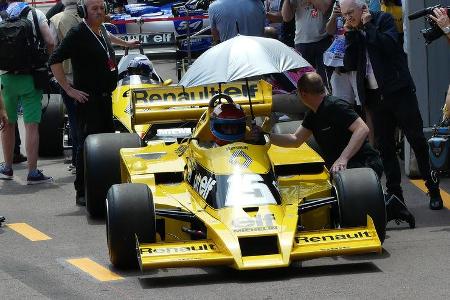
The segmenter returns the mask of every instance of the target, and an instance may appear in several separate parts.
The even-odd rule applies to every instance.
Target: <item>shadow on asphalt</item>
[[[139,278],[140,285],[144,289],[150,289],[171,287],[184,286],[197,286],[221,283],[235,283],[258,282],[264,282],[284,280],[289,279],[328,276],[369,273],[382,272],[373,262],[362,262],[360,263],[352,263],[322,266],[294,267],[275,269],[251,271],[238,271],[233,269],[223,268],[211,268],[203,269],[208,273],[204,274],[197,274],[177,276],[169,276],[143,277]]]
[[[370,261],[376,260],[389,258],[391,255],[387,250],[383,248],[381,254],[376,253],[360,254],[349,256],[341,256],[340,258],[350,261],[357,261],[372,260]]]
[[[42,190],[56,189],[60,188],[58,184],[54,183],[46,183],[35,185],[26,185],[26,182],[22,183],[14,180],[9,180],[11,181],[5,181],[2,185],[0,191],[0,195],[15,195],[34,194]]]

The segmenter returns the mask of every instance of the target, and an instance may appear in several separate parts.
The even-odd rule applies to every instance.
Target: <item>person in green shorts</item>
[[[8,121],[4,123],[4,128],[1,133],[2,144],[5,163],[0,166],[0,179],[9,180],[13,180],[13,169],[12,169],[15,138],[15,127],[17,120],[17,112],[19,99],[21,101],[23,110],[23,118],[25,126],[26,136],[26,150],[28,158],[28,169],[27,184],[36,184],[50,182],[54,179],[43,174],[42,171],[37,169],[37,164],[39,140],[39,133],[38,128],[41,118],[41,107],[42,91],[35,88],[32,75],[27,73],[7,72],[0,70],[1,90]],[[47,46],[47,50],[51,53],[54,46],[54,42],[49,29],[46,17],[40,10],[36,9],[37,23],[40,27],[36,29],[32,21],[33,32],[36,37],[36,30],[40,30],[42,36]],[[10,18],[19,16],[22,10],[29,5],[20,1],[7,1],[8,5],[6,12]],[[30,10],[27,17],[30,21],[34,19]]]

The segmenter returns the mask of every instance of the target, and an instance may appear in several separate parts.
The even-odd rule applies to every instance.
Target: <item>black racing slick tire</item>
[[[367,214],[371,217],[374,223],[379,238],[382,244],[385,238],[387,221],[384,197],[382,187],[379,179],[375,172],[369,168],[357,168],[340,171],[334,175],[334,184],[336,191],[339,204],[340,218],[340,223],[341,227],[352,227],[367,226]]]
[[[141,145],[141,141],[137,134],[129,133],[106,133],[102,134],[96,134],[90,135],[86,138],[84,148],[84,175],[85,193],[86,207],[87,211],[92,218],[102,218],[105,214],[105,201],[108,190],[113,184],[121,183],[120,158],[120,149],[125,148],[139,148]]]
[[[144,184],[115,184],[109,190],[107,196],[107,212],[106,223],[107,239],[110,261],[116,267],[122,269],[138,268],[138,264],[135,235],[140,243],[155,243],[156,237],[155,210],[151,190]]]
[[[44,105],[42,113],[41,121],[39,125],[39,156],[44,157],[52,157],[61,156],[63,152],[64,114],[64,105],[61,96],[57,94],[51,94],[47,105],[43,100]],[[47,94],[42,97],[46,98]]]

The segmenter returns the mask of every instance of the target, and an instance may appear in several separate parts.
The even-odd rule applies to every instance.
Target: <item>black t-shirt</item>
[[[110,93],[116,88],[118,76],[117,67],[112,72],[108,64],[108,55],[104,48],[109,49],[110,57],[115,60],[114,51],[109,43],[104,40],[102,36],[97,36],[99,41],[89,29],[85,23],[82,22],[70,30],[57,48],[52,54],[49,60],[50,65],[62,62],[67,59],[71,59],[73,72],[74,87],[87,93],[94,96],[104,93]],[[105,36],[106,40],[109,37]]]
[[[347,102],[338,98],[331,96],[326,96],[323,100],[316,112],[308,111],[302,124],[302,126],[312,131],[315,139],[323,152],[326,165],[329,167],[338,159],[342,152],[348,144],[353,133],[348,129],[353,122],[357,120],[359,116]],[[376,152],[366,140],[358,152],[350,159],[364,160],[365,157],[376,154]]]

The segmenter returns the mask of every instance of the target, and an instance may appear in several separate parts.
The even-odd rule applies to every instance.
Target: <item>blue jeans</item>
[[[78,144],[79,144],[78,139],[77,129],[76,114],[76,100],[75,100],[68,96],[66,92],[61,88],[60,90],[63,102],[65,106],[69,121],[70,132],[72,143],[72,165],[76,165],[77,152]]]

